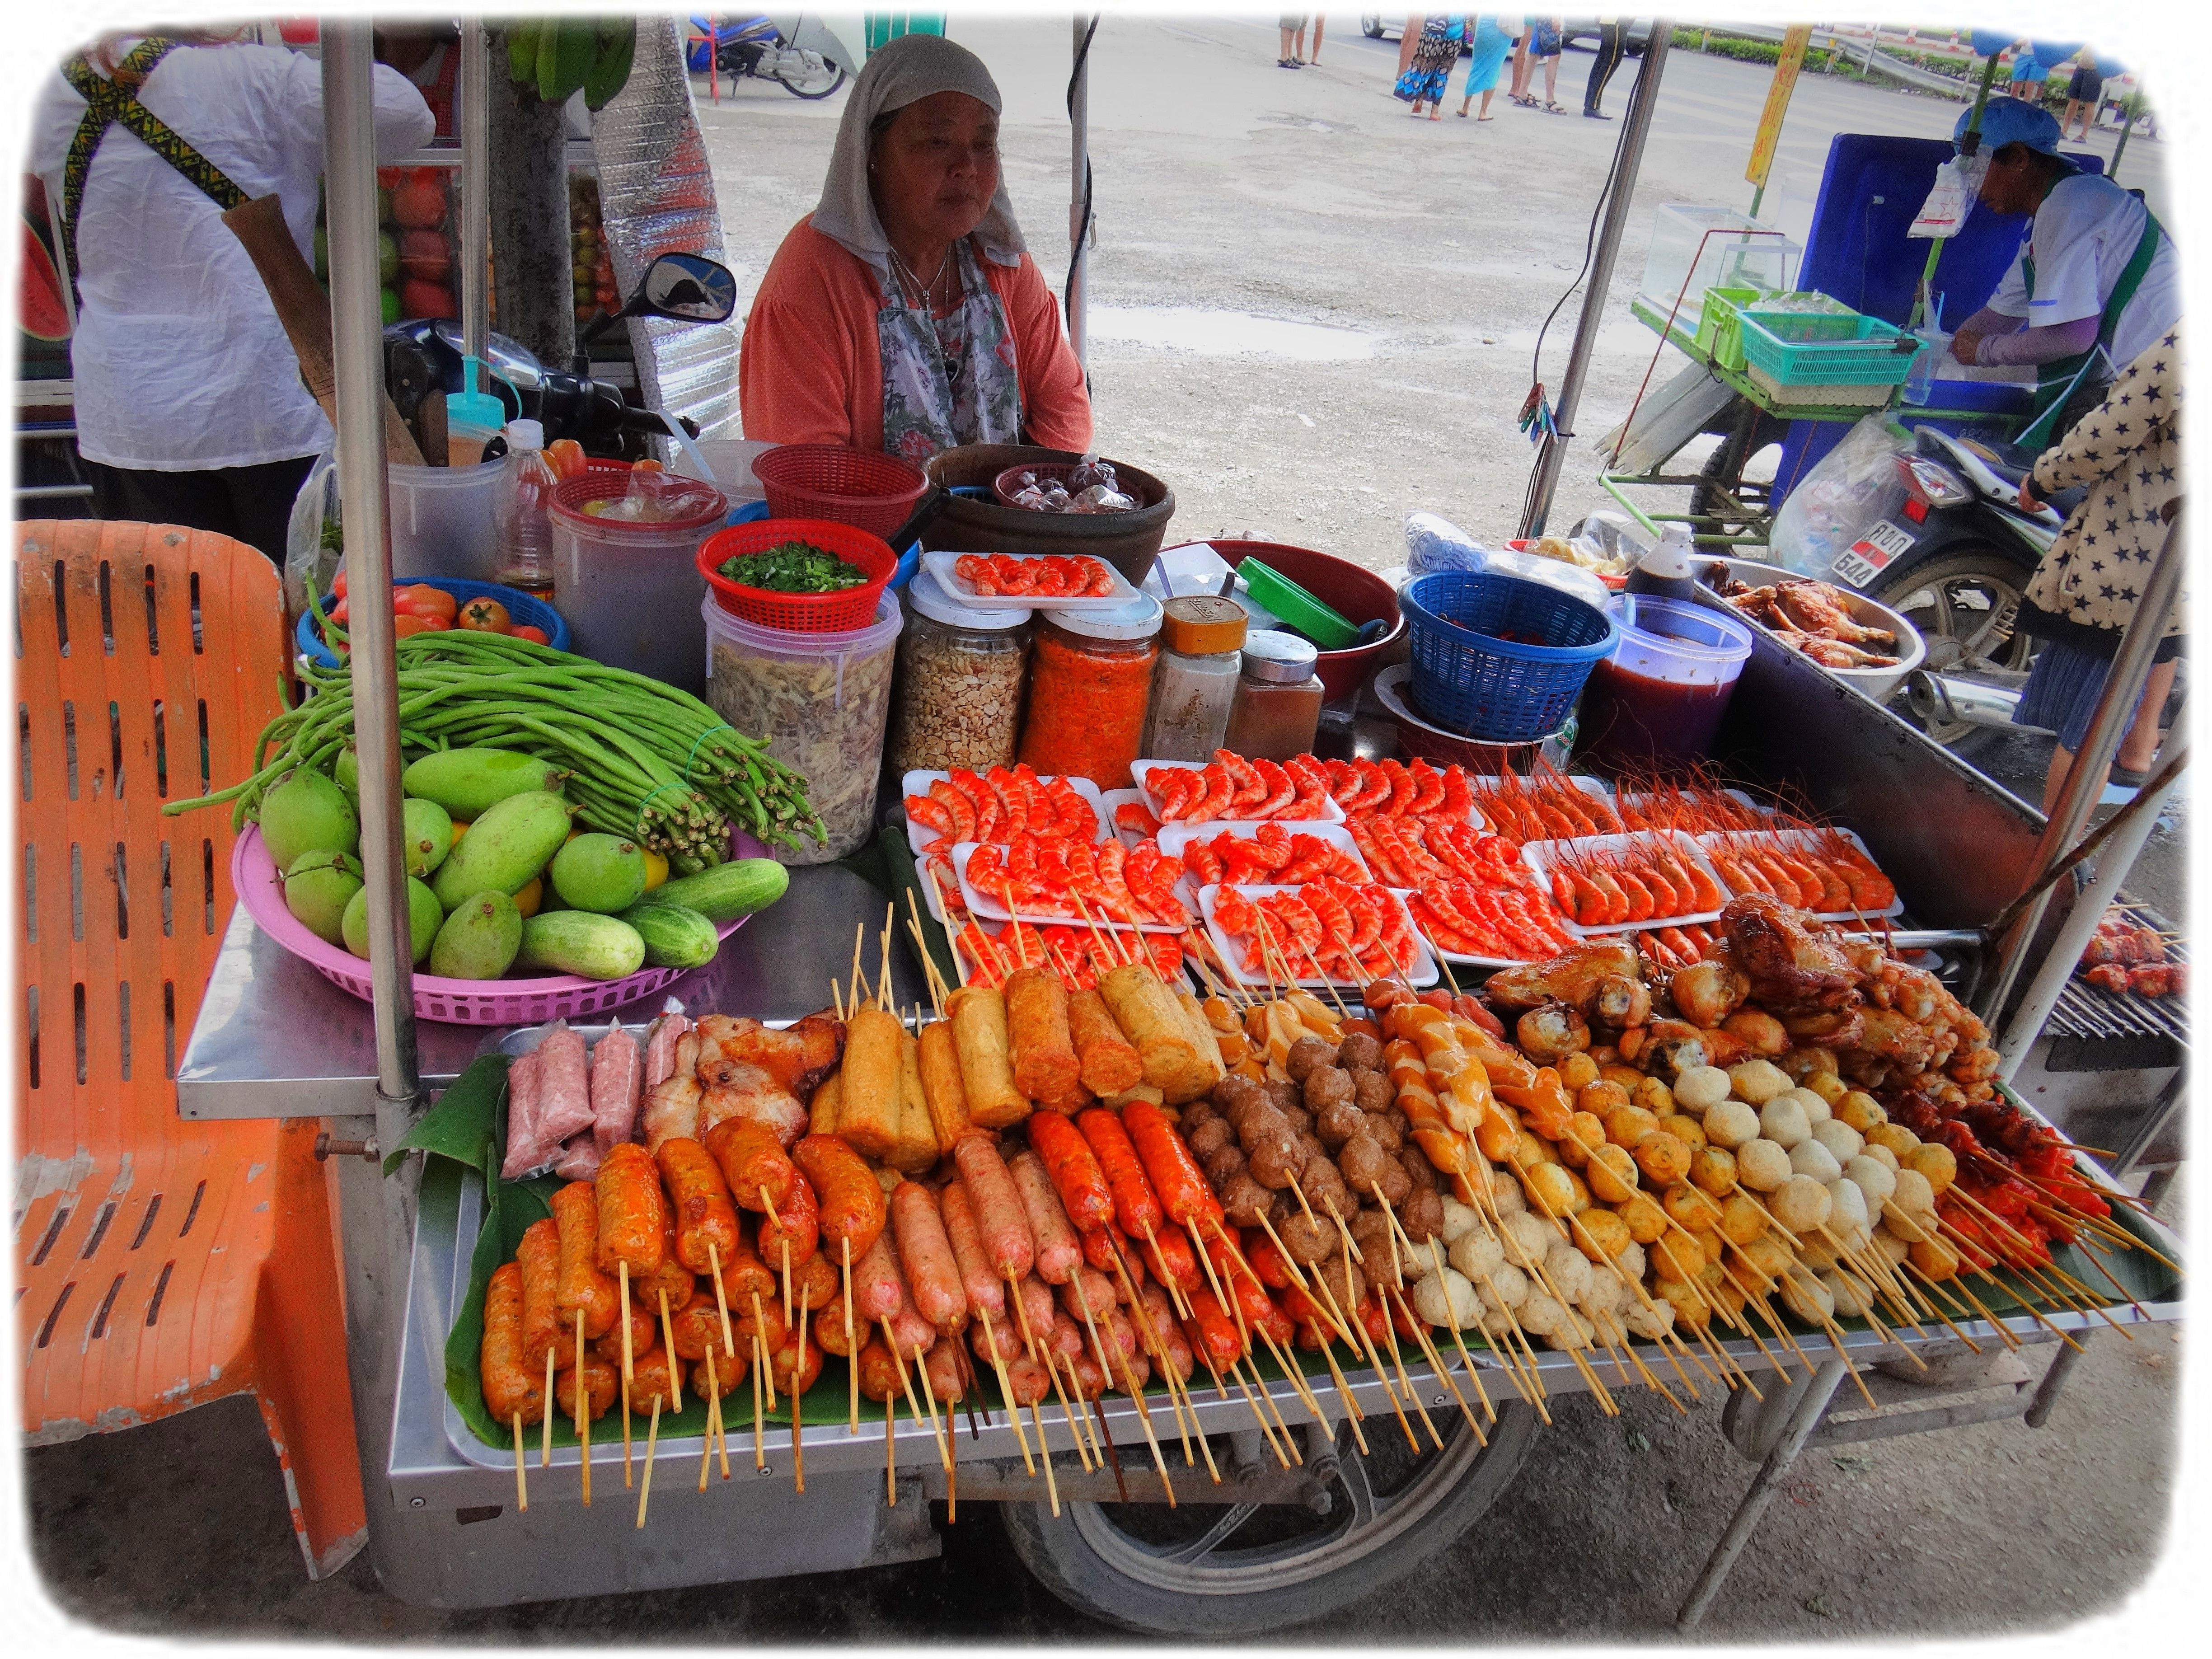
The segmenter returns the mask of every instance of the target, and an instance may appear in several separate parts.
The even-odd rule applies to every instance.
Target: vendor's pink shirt
[[[739,372],[742,422],[746,438],[783,443],[832,443],[879,452],[883,447],[883,387],[876,319],[883,294],[873,270],[845,248],[811,228],[811,216],[794,226],[778,250],[757,292],[742,337]],[[1081,367],[1063,332],[1058,302],[1026,252],[1017,268],[980,262],[1012,329],[1029,442],[1067,452],[1089,449],[1093,424]]]

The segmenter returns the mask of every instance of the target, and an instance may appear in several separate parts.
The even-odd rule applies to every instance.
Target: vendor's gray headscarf
[[[867,60],[843,111],[822,198],[811,217],[812,228],[831,238],[883,275],[887,270],[890,246],[871,196],[868,171],[871,130],[878,116],[939,93],[956,90],[983,101],[995,115],[1001,111],[1001,97],[986,67],[975,54],[939,35],[910,34],[894,40]],[[1018,265],[1026,246],[1014,217],[1002,173],[999,187],[975,233],[987,257],[1002,265]]]

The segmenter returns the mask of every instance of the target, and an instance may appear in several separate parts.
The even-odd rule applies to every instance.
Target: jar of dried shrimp
[[[1026,610],[983,611],[958,606],[927,572],[917,574],[907,590],[907,626],[900,644],[890,738],[891,770],[968,769],[979,773],[1014,764],[1020,705],[1030,657],[1030,614]]]
[[[1028,710],[1018,757],[1041,774],[1085,776],[1103,789],[1125,787],[1131,784],[1130,762],[1138,757],[1151,691],[1163,613],[1159,601],[1144,595],[1127,605],[1101,611],[1041,612],[1035,644]]]

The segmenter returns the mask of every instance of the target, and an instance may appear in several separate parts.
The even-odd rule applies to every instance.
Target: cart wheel
[[[2027,574],[2019,562],[1992,544],[1966,544],[1923,565],[1916,566],[1869,592],[1869,597],[1899,612],[1912,623],[1926,644],[1925,670],[2016,688],[2022,684],[2037,646],[2034,639],[2014,627]],[[1964,757],[1992,746],[2006,736],[2002,728],[1930,719],[1918,720],[1928,738]],[[1901,696],[1892,704],[1899,715],[1915,719]]]
[[[1123,1629],[1161,1635],[1215,1638],[1257,1635],[1319,1618],[1395,1582],[1441,1551],[1490,1506],[1514,1477],[1540,1430],[1534,1409],[1518,1399],[1501,1405],[1486,1449],[1456,1413],[1433,1413],[1446,1443],[1439,1452],[1425,1438],[1419,1457],[1410,1451],[1389,1416],[1370,1416],[1364,1428],[1371,1452],[1364,1459],[1340,1427],[1327,1514],[1287,1505],[1158,1504],[1066,1504],[1058,1520],[1042,1504],[1000,1505],[1012,1547],[1033,1576],[1062,1601]]]

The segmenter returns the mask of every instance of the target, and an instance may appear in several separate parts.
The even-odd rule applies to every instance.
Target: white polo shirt
[[[2039,329],[2101,315],[2142,234],[2148,210],[2124,189],[2103,176],[2076,173],[2055,184],[2034,216],[2029,239],[1988,301],[1989,308]],[[2171,236],[2160,235],[2157,250],[2132,300],[2121,311],[2108,351],[2114,368],[2123,368],[2177,323],[2182,312],[2178,257]],[[2035,269],[2034,295],[2031,301],[2021,260],[2032,253]]]

